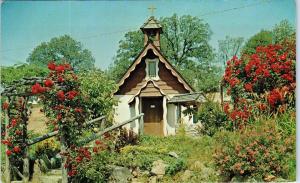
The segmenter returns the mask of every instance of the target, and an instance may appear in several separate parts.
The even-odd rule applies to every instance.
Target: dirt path
[[[34,132],[43,134],[44,133],[47,131],[46,122],[48,120],[44,114],[44,113],[40,111],[42,107],[35,105],[34,104],[31,110],[32,112],[30,116],[29,115],[28,130],[33,130]]]

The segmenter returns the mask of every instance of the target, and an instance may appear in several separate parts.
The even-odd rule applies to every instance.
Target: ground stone
[[[157,177],[155,176],[151,176],[149,179],[149,183],[157,183]]]
[[[165,175],[165,171],[167,166],[164,162],[163,160],[156,160],[158,161],[154,161],[152,166],[151,173],[152,175],[156,175],[160,177],[164,175]]]
[[[109,179],[109,182],[112,183],[125,183],[130,182],[128,181],[132,179],[132,177],[131,173],[129,169],[125,167],[116,166],[113,170],[111,175]]]
[[[176,152],[174,152],[172,151],[167,154],[170,155],[172,157],[179,158],[179,157]]]

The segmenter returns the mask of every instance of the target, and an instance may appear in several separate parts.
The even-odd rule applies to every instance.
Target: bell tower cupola
[[[163,33],[162,28],[162,27],[158,21],[156,20],[154,16],[151,16],[143,25],[140,29],[141,29],[144,34],[144,44],[145,46],[148,42],[149,41],[153,43],[159,50],[160,48],[160,34]]]

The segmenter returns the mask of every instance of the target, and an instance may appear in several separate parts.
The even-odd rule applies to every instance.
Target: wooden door
[[[144,133],[148,135],[152,135],[163,136],[163,107],[162,105],[163,101],[162,97],[153,97],[149,98],[144,97],[143,99],[142,97],[142,111],[144,114]]]

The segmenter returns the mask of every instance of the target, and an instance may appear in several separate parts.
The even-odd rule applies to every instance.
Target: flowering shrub
[[[24,110],[27,104],[23,97],[15,97],[13,101],[11,103],[5,102],[2,105],[2,109],[6,111],[6,110],[10,110],[11,115],[9,121],[8,125],[6,126],[8,134],[8,138],[2,140],[2,144],[7,145],[6,155],[9,156],[10,161],[13,166],[19,168],[21,167],[22,163],[22,159],[24,155],[24,149],[26,145],[26,143],[24,140],[23,136],[24,136],[28,135],[24,133],[23,124],[24,118],[26,118],[26,116],[24,116]],[[5,136],[5,132],[3,132],[1,136]]]
[[[224,104],[224,110],[230,118],[232,122],[232,126],[235,128],[242,128],[247,121],[252,117],[252,114],[273,112],[283,112],[287,110],[287,108],[295,108],[295,98],[296,76],[295,66],[296,60],[295,42],[291,41],[290,42],[282,43],[282,45],[271,45],[263,47],[256,47],[256,53],[249,55],[243,55],[241,59],[234,57],[228,61],[224,76],[225,87],[226,85],[228,87],[227,94],[231,95],[233,103],[231,108],[229,104]]]
[[[288,162],[288,158],[293,156],[295,148],[295,136],[292,136],[285,138],[277,131],[275,129],[274,123],[269,122],[261,127],[253,127],[249,128],[242,133],[237,134],[235,140],[228,138],[224,138],[224,134],[219,136],[222,146],[216,149],[216,152],[214,156],[217,167],[220,169],[222,175],[231,178],[234,176],[243,176],[253,177],[259,180],[267,179],[270,175],[275,176],[280,176],[288,178],[284,176],[289,172]]]

